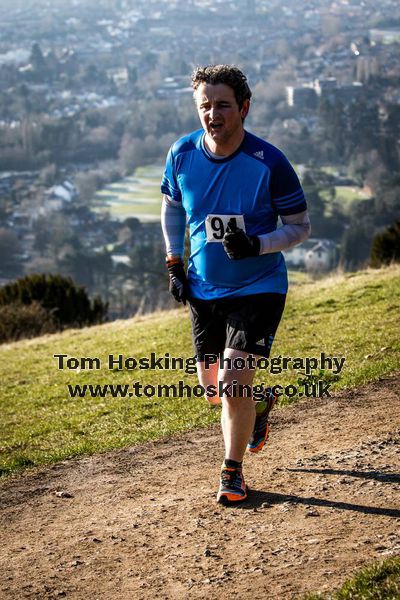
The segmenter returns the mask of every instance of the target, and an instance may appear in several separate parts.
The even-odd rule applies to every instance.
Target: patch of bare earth
[[[245,457],[246,480],[251,489],[248,502],[239,508],[224,508],[215,503],[222,452],[221,434],[217,426],[171,439],[83,459],[68,461],[9,479],[0,487],[1,517],[1,598],[11,599],[72,599],[213,598],[289,599],[298,598],[308,591],[335,589],[357,569],[374,560],[400,553],[399,458],[400,376],[393,376],[356,390],[344,392],[331,399],[312,399],[273,413],[271,437],[263,453]]]

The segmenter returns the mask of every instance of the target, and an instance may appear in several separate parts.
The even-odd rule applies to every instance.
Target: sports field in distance
[[[134,175],[127,177],[120,182],[112,183],[96,193],[94,201],[94,209],[97,211],[105,211],[109,212],[112,218],[123,220],[129,217],[135,217],[143,221],[159,221],[160,217],[161,197],[160,186],[163,170],[163,166],[159,165],[152,165],[150,166],[140,167],[136,169]]]

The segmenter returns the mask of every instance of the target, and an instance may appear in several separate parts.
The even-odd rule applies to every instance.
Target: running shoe
[[[247,448],[249,452],[256,453],[260,452],[263,448],[269,436],[269,424],[268,419],[270,412],[276,401],[276,397],[270,394],[264,399],[256,403],[256,416],[253,431],[248,443]]]
[[[247,492],[243,474],[242,472],[242,468],[236,468],[228,467],[223,463],[221,471],[221,478],[220,487],[217,496],[217,502],[226,506],[232,504],[239,503],[247,498]]]

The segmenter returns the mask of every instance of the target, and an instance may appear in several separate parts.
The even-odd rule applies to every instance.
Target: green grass
[[[393,557],[367,567],[358,572],[355,577],[349,580],[342,586],[340,590],[328,596],[320,594],[308,594],[304,600],[398,600],[400,597],[400,557]]]
[[[123,180],[109,185],[95,194],[94,203],[95,210],[102,211],[109,211],[112,217],[122,219],[129,217],[135,217],[142,218],[145,216],[154,220],[160,220],[161,200],[160,184],[163,170],[163,166],[149,166],[136,169],[134,176],[127,177]]]
[[[363,189],[353,186],[335,186],[335,201],[341,208],[346,215],[352,206],[356,203],[364,201],[370,197]],[[327,191],[321,191],[321,197],[326,203],[326,215],[330,214],[331,201],[329,195]]]
[[[107,357],[111,354],[127,357],[149,357],[153,351],[157,356],[191,357],[193,353],[187,308],[79,330],[69,330],[62,333],[0,346],[0,469],[4,474],[28,466],[49,463],[69,457],[93,453],[130,445],[207,425],[219,421],[219,411],[211,409],[204,400],[192,398],[99,398],[69,398],[67,384],[129,384],[136,381],[142,384],[173,384],[181,380],[194,387],[197,383],[196,375],[179,370],[131,370],[112,371],[107,368]],[[336,381],[332,381],[332,390],[361,385],[400,368],[400,343],[398,334],[400,322],[400,265],[380,270],[369,270],[353,274],[332,276],[315,282],[292,286],[283,318],[273,348],[273,356],[278,362],[278,372],[272,376],[267,370],[259,370],[256,381],[272,385],[297,384],[298,378],[332,380],[332,372],[315,370],[308,376],[301,375],[301,369],[279,371],[279,357],[319,357],[323,351],[326,355],[346,358],[344,369]],[[101,370],[59,370],[53,354],[66,354],[70,357],[100,357],[102,364]],[[283,397],[282,403],[291,401]]]
[[[312,276],[308,273],[303,271],[299,271],[293,270],[288,269],[288,273],[289,285],[302,285],[307,283],[311,283],[314,280]]]
[[[370,197],[363,189],[355,186],[336,186],[335,188],[336,194],[336,198],[340,201],[346,203],[350,203],[354,201],[362,200],[367,199]]]
[[[333,175],[338,175],[338,168],[334,166],[330,165],[329,166],[325,166],[320,168],[320,171],[322,171],[328,174]]]

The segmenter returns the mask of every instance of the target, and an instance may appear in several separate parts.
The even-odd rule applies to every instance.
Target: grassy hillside
[[[400,597],[400,557],[393,557],[373,564],[361,570],[351,579],[346,582],[339,590],[328,597],[321,594],[308,594],[304,600],[398,600]]]
[[[130,397],[70,397],[66,384],[131,384],[136,381],[143,385],[172,384],[181,381],[191,386],[197,385],[196,374],[186,374],[184,370],[136,369],[109,370],[108,355],[139,358],[154,355],[163,358],[167,356],[189,358],[193,355],[187,309],[179,309],[171,312],[79,330],[70,330],[63,333],[0,346],[0,467],[3,474],[19,468],[56,461],[68,457],[125,446],[206,425],[219,420],[219,410],[212,410],[202,398],[138,397],[133,390]],[[293,286],[288,297],[286,310],[273,347],[273,356],[279,364],[279,357],[320,358],[322,354],[346,359],[343,370],[336,377],[328,368],[321,372],[318,367],[307,375],[300,374],[301,369],[286,369],[272,376],[268,370],[259,371],[257,381],[273,385],[296,385],[300,391],[299,379],[309,381],[320,380],[332,384],[332,390],[358,385],[399,369],[400,287],[400,265],[388,268],[332,277],[316,282]],[[100,359],[102,368],[89,370],[87,361],[78,369],[60,369],[53,354]],[[282,404],[290,399],[283,397]]]

